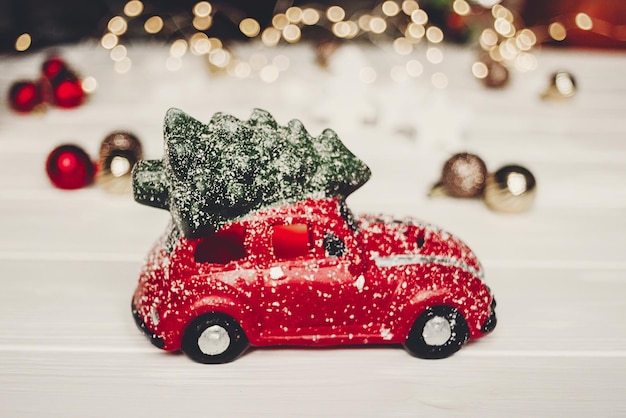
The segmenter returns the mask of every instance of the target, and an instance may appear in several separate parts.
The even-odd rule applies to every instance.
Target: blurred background
[[[397,17],[396,8],[390,5],[387,10],[383,10],[384,1],[322,1],[318,2],[282,0],[276,1],[213,1],[208,15],[198,17],[194,10],[197,0],[172,1],[168,0],[125,1],[121,0],[57,0],[52,2],[43,0],[1,0],[0,5],[0,52],[10,53],[16,50],[37,49],[61,44],[101,38],[106,31],[111,18],[119,15],[126,18],[128,26],[123,33],[126,42],[146,38],[154,38],[166,41],[189,35],[196,31],[225,40],[240,41],[252,37],[240,30],[241,20],[251,18],[259,24],[261,31],[273,25],[272,18],[292,7],[303,9],[311,8],[323,14],[331,6],[339,6],[346,13],[340,21],[356,21],[363,15],[381,16],[389,18]],[[421,0],[418,5],[428,14],[428,22],[443,29],[447,39],[456,42],[467,42],[472,40],[484,21],[484,15],[495,5],[503,5],[513,12],[517,27],[536,28],[543,41],[552,45],[626,48],[626,2],[619,0],[469,0],[464,1],[444,0]],[[301,34],[304,40],[314,40],[331,36],[332,28],[325,24],[323,17]],[[156,31],[157,25],[147,30],[144,26],[154,16],[162,19],[164,27]],[[404,11],[412,12],[412,2],[405,2]],[[30,42],[23,40],[16,45],[19,37],[27,34]],[[591,24],[584,18],[576,17],[582,12],[591,19]],[[340,37],[362,39],[361,34]],[[393,36],[391,28],[386,28],[387,35]],[[559,24],[549,31],[550,24]],[[403,2],[397,1],[397,5],[401,7]]]

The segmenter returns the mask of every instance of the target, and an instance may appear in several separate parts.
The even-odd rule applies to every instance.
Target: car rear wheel
[[[199,316],[189,324],[184,334],[181,346],[181,350],[194,361],[207,364],[216,364],[229,362],[234,360],[245,351],[249,345],[248,340],[243,330],[237,321],[228,315],[217,312],[213,312]]]
[[[444,305],[438,305],[427,309],[415,320],[414,324],[409,333],[404,345],[407,350],[416,357],[427,359],[437,359],[449,357],[460,349],[469,338],[469,328],[462,314],[456,309],[452,307]]]

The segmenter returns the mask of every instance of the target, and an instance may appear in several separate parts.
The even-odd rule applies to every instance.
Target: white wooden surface
[[[45,115],[15,116],[2,102],[0,116],[0,417],[242,416],[277,417],[521,416],[626,416],[626,76],[626,54],[576,51],[539,51],[537,71],[514,75],[509,89],[487,92],[468,74],[473,52],[447,47],[443,64],[425,66],[424,75],[400,84],[390,81],[387,71],[403,60],[379,49],[341,48],[326,72],[314,66],[312,50],[303,46],[265,52],[271,56],[285,54],[291,65],[274,84],[210,75],[199,58],[188,56],[179,73],[165,71],[166,48],[148,45],[131,47],[132,72],[116,75],[106,52],[91,45],[61,48],[62,55],[85,75],[95,75],[100,86],[87,105],[72,111],[49,110]],[[270,110],[281,124],[298,117],[314,136],[327,127],[334,128],[347,145],[372,167],[373,179],[348,200],[355,212],[383,212],[417,216],[438,224],[462,237],[478,254],[486,268],[487,280],[498,298],[498,327],[492,335],[470,344],[453,357],[442,361],[417,360],[398,347],[252,350],[232,364],[201,366],[181,355],[165,354],[150,345],[136,330],[128,307],[144,254],[166,225],[169,213],[135,204],[130,196],[113,196],[96,187],[72,192],[57,191],[46,181],[44,160],[51,148],[66,141],[83,145],[95,158],[101,139],[115,129],[129,129],[141,138],[148,158],[161,158],[162,120],[167,108],[175,106],[206,122],[218,110],[246,119],[254,106]],[[491,213],[480,201],[428,200],[425,193],[437,179],[443,161],[453,153],[467,150],[481,155],[491,170],[514,161],[534,171],[540,188],[534,210],[521,216]],[[566,103],[545,103],[538,98],[556,69],[570,70],[578,79],[579,94]],[[0,60],[0,89],[3,96],[14,79],[36,77],[43,53]],[[355,81],[358,69],[365,64],[379,70],[377,83],[367,86]],[[429,77],[438,70],[445,73],[450,83],[445,90],[434,90]],[[241,57],[259,52],[251,47],[239,50]]]

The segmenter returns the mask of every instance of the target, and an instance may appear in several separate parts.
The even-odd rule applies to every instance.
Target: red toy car
[[[496,327],[495,300],[482,280],[483,270],[475,255],[463,242],[442,230],[416,220],[366,216],[354,218],[342,198],[307,199],[295,204],[260,210],[229,223],[213,234],[196,239],[187,239],[172,225],[150,253],[132,301],[132,309],[137,324],[154,345],[165,350],[182,350],[193,360],[203,363],[222,363],[234,360],[250,346],[292,345],[319,346],[350,344],[402,344],[413,355],[423,358],[444,358],[458,351],[466,341],[481,338]]]

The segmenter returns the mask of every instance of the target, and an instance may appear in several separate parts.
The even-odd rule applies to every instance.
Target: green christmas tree
[[[265,207],[293,203],[308,198],[345,197],[364,184],[371,175],[369,168],[345,147],[334,131],[327,129],[316,138],[311,137],[299,120],[291,120],[287,126],[280,126],[268,112],[256,108],[246,122],[229,115],[217,112],[207,125],[176,109],[170,109],[165,116],[164,127],[165,152],[162,160],[142,160],[133,169],[133,183],[134,199],[141,204],[169,210],[176,225],[186,237],[195,238],[214,232],[228,222]]]

